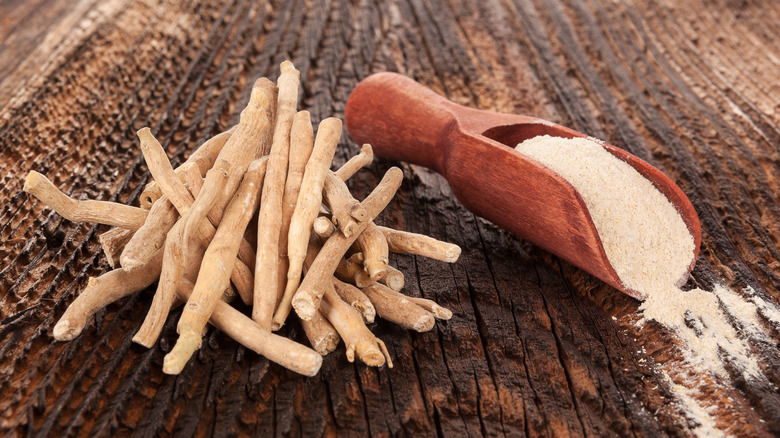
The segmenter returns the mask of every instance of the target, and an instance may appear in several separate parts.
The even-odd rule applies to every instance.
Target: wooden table
[[[690,434],[696,424],[682,413],[659,370],[678,354],[673,334],[654,323],[637,328],[640,303],[466,211],[454,198],[442,176],[402,163],[406,177],[401,191],[379,222],[458,243],[465,251],[454,266],[406,255],[392,260],[407,276],[407,293],[433,298],[456,314],[427,333],[412,333],[381,321],[372,328],[387,344],[396,367],[376,369],[346,362],[343,347],[326,357],[319,376],[304,379],[275,365],[211,329],[201,350],[178,378],[161,373],[162,357],[175,338],[175,316],[170,319],[158,346],[150,350],[130,342],[151,300],[152,289],[110,306],[72,343],[55,342],[50,334],[54,323],[91,277],[109,269],[96,237],[108,228],[70,223],[21,192],[24,174],[35,168],[72,196],[134,203],[148,176],[134,133],[149,125],[177,163],[206,138],[232,125],[248,97],[248,84],[261,75],[275,79],[280,61],[290,57],[303,74],[301,105],[317,120],[341,116],[350,90],[367,74],[390,69],[412,77],[459,103],[479,108],[540,116],[607,140],[654,164],[679,183],[698,211],[703,227],[702,251],[689,286],[710,287],[719,281],[739,290],[749,285],[768,302],[780,302],[780,128],[780,3],[769,1],[730,2],[551,0],[461,1],[219,1],[83,0],[75,2],[4,0],[0,5],[0,430],[8,436],[119,435],[445,435],[650,436]],[[774,325],[771,342],[752,345],[754,355],[768,365],[765,380],[732,379],[698,388],[720,428],[734,435],[780,434],[779,331]],[[364,197],[392,162],[381,159],[351,182],[352,191]],[[340,163],[359,149],[345,134],[337,158]],[[284,334],[302,341],[300,326],[292,325]]]

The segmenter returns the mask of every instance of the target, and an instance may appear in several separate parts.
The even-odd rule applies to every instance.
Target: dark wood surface
[[[780,44],[780,3],[769,1],[603,1],[589,0],[389,1],[106,1],[0,0],[0,431],[7,436],[206,435],[373,435],[686,436],[695,425],[681,413],[657,367],[679,356],[673,335],[654,323],[637,328],[639,302],[553,256],[471,214],[458,203],[443,177],[418,166],[403,165],[406,182],[379,222],[461,244],[464,253],[455,265],[409,256],[395,256],[392,262],[407,275],[407,293],[431,298],[454,310],[454,318],[420,335],[380,321],[371,329],[387,343],[395,368],[376,369],[346,362],[343,347],[326,357],[320,375],[308,379],[283,370],[211,328],[201,350],[178,378],[162,374],[162,358],[175,338],[175,312],[156,347],[148,350],[130,342],[151,301],[151,289],[110,306],[72,343],[54,342],[51,327],[90,277],[109,269],[96,238],[106,227],[70,223],[20,192],[25,174],[34,168],[73,196],[135,203],[148,175],[135,139],[136,130],[149,125],[177,163],[202,141],[234,123],[256,76],[276,78],[279,62],[289,57],[301,71],[303,87],[300,106],[311,111],[314,120],[342,115],[349,92],[365,75],[387,70],[406,74],[458,103],[482,109],[537,116],[601,138],[657,166],[679,184],[696,209],[702,222],[702,248],[690,285],[753,286],[763,299],[780,302],[780,150]],[[720,427],[737,436],[780,434],[780,352],[776,325],[772,342],[750,347],[764,365],[765,381],[733,378],[700,388]],[[357,197],[364,197],[393,162],[381,159],[349,182]],[[340,163],[359,150],[345,135],[336,158]],[[302,341],[301,329],[293,324],[284,333]]]

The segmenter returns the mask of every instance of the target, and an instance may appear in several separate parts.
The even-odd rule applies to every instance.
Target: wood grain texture
[[[343,346],[325,359],[320,375],[309,379],[286,372],[211,328],[201,350],[179,376],[164,376],[162,358],[175,339],[176,311],[165,327],[160,344],[149,351],[130,342],[151,301],[153,288],[108,307],[74,342],[60,343],[52,340],[51,327],[91,276],[109,269],[97,239],[105,227],[69,223],[20,191],[27,170],[38,170],[70,196],[135,203],[148,177],[134,134],[148,124],[176,165],[207,138],[234,125],[256,76],[276,78],[279,62],[289,57],[301,71],[300,108],[309,110],[315,123],[329,116],[342,117],[349,91],[367,74],[388,70],[406,74],[460,104],[488,110],[537,116],[601,138],[644,159],[669,175],[693,202],[701,221],[703,241],[691,285],[708,286],[720,281],[737,288],[751,284],[766,301],[780,302],[780,117],[778,76],[780,5],[769,1],[732,2],[523,0],[261,1],[84,0],[69,9],[52,0],[0,1],[0,368],[0,433],[10,436],[201,435],[343,435],[686,436],[692,424],[671,401],[671,392],[655,368],[679,354],[673,334],[654,324],[636,327],[639,303],[587,274],[471,214],[457,202],[443,177],[422,168],[405,164],[405,182],[378,224],[425,234],[461,245],[464,253],[455,265],[399,254],[390,261],[406,275],[406,293],[435,300],[454,311],[454,318],[418,335],[379,320],[372,330],[387,343],[395,368],[378,370],[346,362]],[[736,435],[780,434],[779,326],[771,326],[773,343],[750,346],[764,364],[765,381],[714,382],[703,389],[720,427]],[[380,159],[348,181],[357,198],[362,199],[394,161]],[[360,150],[343,135],[336,165]],[[282,333],[305,343],[303,331],[295,323]]]

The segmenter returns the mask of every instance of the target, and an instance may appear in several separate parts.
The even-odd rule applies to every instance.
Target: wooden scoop
[[[395,73],[379,73],[362,80],[349,97],[345,114],[347,130],[356,143],[370,143],[377,154],[390,159],[410,162],[430,168],[445,176],[458,200],[469,210],[585,270],[632,297],[643,299],[643,295],[624,286],[607,258],[598,233],[582,197],[569,182],[540,163],[516,151],[514,147],[524,140],[540,135],[570,138],[587,136],[571,129],[534,117],[498,113],[463,107],[447,100],[409,78]],[[603,144],[608,151],[633,167],[656,186],[676,207],[694,239],[695,247],[693,260],[688,270],[692,269],[699,251],[701,232],[698,216],[690,202],[678,186],[660,171],[632,154],[608,144]],[[687,280],[687,272],[680,284]]]

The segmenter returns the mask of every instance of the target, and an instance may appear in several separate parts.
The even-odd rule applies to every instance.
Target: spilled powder
[[[716,406],[704,406],[697,397],[708,376],[715,377],[717,382],[730,382],[730,371],[740,373],[746,379],[765,379],[755,356],[751,353],[750,340],[768,340],[766,326],[780,326],[780,312],[774,305],[763,300],[749,286],[741,294],[719,285],[710,292],[699,288],[684,292],[677,286],[687,279],[689,266],[693,260],[694,241],[676,208],[655,186],[632,167],[605,150],[598,140],[581,138],[567,139],[558,137],[538,136],[520,143],[516,150],[540,162],[568,181],[582,196],[601,239],[608,259],[625,286],[640,293],[645,299],[639,309],[644,313],[638,324],[655,321],[676,335],[683,363],[661,363],[659,371],[687,416],[695,421],[693,433],[700,436],[724,436],[716,427],[713,415]]]

